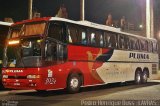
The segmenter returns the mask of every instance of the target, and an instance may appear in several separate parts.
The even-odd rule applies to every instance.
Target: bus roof
[[[53,20],[58,21],[60,21],[67,22],[79,25],[90,27],[103,30],[109,31],[122,34],[135,37],[142,39],[146,39],[146,40],[148,39],[156,41],[156,39],[152,38],[147,38],[139,35],[128,33],[120,30],[122,29],[118,28],[117,28],[104,25],[91,22],[87,21],[75,21],[63,18],[55,17],[45,17],[41,18],[37,18],[29,20],[22,20],[24,21],[14,23],[13,26],[15,25],[28,23],[30,22],[45,21],[55,21]]]
[[[45,21],[49,21],[51,17],[44,17],[42,18],[34,18],[30,20],[25,20],[18,22],[15,23],[11,26],[22,24],[33,22],[38,22]]]
[[[0,21],[0,25],[9,26],[10,26],[14,23],[4,22]]]
[[[94,28],[104,30],[113,32],[123,34],[130,36],[136,37],[144,39],[148,39],[156,41],[156,39],[152,38],[147,38],[139,35],[128,33],[120,30],[122,29],[118,28],[117,28],[104,25],[91,22],[87,21],[75,21],[63,18],[53,17],[49,20],[51,20],[62,21],[71,23],[80,25]]]

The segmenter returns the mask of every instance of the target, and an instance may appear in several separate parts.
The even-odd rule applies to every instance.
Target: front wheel
[[[67,91],[70,93],[76,93],[80,90],[81,82],[81,78],[78,74],[74,73],[72,74],[68,77],[67,86]]]

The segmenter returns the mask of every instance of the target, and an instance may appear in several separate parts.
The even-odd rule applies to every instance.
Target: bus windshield
[[[25,24],[22,24],[11,27],[11,31],[10,38],[16,38],[22,36],[28,36],[39,35],[43,35],[45,31],[46,23],[45,22],[41,22],[39,23],[31,23],[27,24],[29,23]]]
[[[11,45],[11,44],[7,46],[7,48],[5,50],[4,61],[3,66],[6,67],[37,67],[41,66],[41,61],[42,57],[41,52],[41,46],[42,46],[41,42],[43,41],[42,39],[37,37],[38,38],[30,38],[20,39],[22,40],[18,43],[20,44],[15,45]],[[12,53],[12,55],[8,55],[10,54],[11,51]]]

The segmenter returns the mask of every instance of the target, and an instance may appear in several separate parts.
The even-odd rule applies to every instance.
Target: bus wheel
[[[80,89],[81,83],[81,79],[79,75],[75,73],[71,74],[68,78],[67,85],[67,91],[70,93],[77,93]]]
[[[142,80],[142,72],[140,71],[136,71],[135,76],[135,83],[137,84],[141,84]]]
[[[147,71],[143,71],[142,78],[142,83],[147,83],[148,77],[148,72]]]

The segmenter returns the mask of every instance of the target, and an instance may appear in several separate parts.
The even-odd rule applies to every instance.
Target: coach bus
[[[11,23],[5,22],[0,21],[0,85],[2,85],[1,82],[2,82],[1,79],[2,78],[1,75],[2,61],[3,55],[3,51],[5,43],[5,41],[7,37],[9,29],[9,28],[11,25]]]
[[[132,34],[126,33],[117,28],[111,27],[90,22],[86,21],[74,21],[66,19],[54,17],[47,17],[45,18],[41,18],[29,20],[25,20],[21,22],[16,23],[12,25],[9,34],[9,38],[6,46],[4,51],[3,70],[3,84],[6,88],[21,89],[34,89],[38,91],[42,91],[60,89],[67,89],[71,93],[75,93],[79,91],[81,87],[93,86],[100,85],[117,82],[135,81],[137,84],[146,83],[148,79],[153,79],[157,75],[158,71],[158,64],[157,41],[154,39],[150,39]],[[12,50],[12,56],[8,56],[9,50],[13,49]]]

